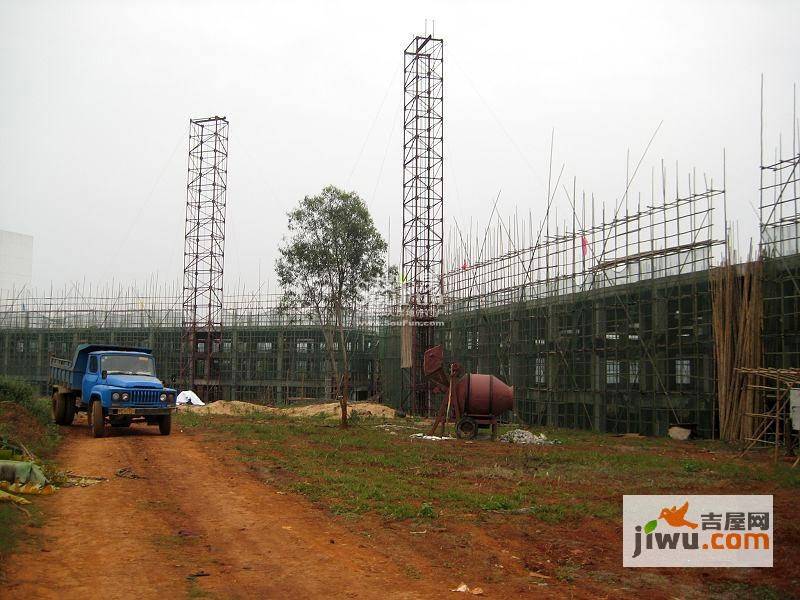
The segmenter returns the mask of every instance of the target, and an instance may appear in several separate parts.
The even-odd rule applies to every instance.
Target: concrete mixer
[[[457,363],[451,363],[448,375],[445,371],[443,361],[443,347],[439,345],[427,350],[424,355],[423,368],[425,374],[434,386],[434,391],[445,394],[430,433],[432,436],[440,425],[443,431],[452,406],[455,413],[457,438],[472,439],[476,437],[479,427],[491,427],[492,439],[496,437],[497,417],[513,408],[514,394],[513,386],[509,386],[495,376],[484,374],[463,374],[461,366]]]

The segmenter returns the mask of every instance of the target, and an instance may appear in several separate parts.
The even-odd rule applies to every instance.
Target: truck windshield
[[[155,376],[154,362],[152,357],[146,356],[124,355],[109,355],[103,356],[101,362],[103,370],[109,373]]]

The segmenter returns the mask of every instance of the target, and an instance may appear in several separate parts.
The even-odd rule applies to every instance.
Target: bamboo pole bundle
[[[758,412],[759,398],[755,390],[748,386],[746,379],[737,373],[736,368],[757,368],[761,366],[762,356],[762,318],[763,314],[762,279],[762,262],[760,258],[737,267],[726,260],[721,266],[711,271],[712,317],[717,396],[721,439],[731,442],[740,442],[753,435],[754,421],[746,415]]]

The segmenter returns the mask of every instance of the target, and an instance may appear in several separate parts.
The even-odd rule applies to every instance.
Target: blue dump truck
[[[156,375],[154,358],[150,349],[109,345],[79,344],[72,361],[50,357],[50,385],[52,392],[52,413],[54,422],[60,425],[71,425],[76,412],[86,411],[93,437],[104,437],[106,418],[112,427],[129,427],[134,420],[143,420],[149,425],[158,425],[161,435],[169,435],[171,430],[171,417],[175,409],[176,391],[165,387]]]

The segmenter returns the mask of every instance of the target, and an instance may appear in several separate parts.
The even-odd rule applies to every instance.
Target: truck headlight
[[[162,393],[160,396],[160,400],[161,402],[165,402],[167,399],[167,395],[166,393]]]
[[[118,392],[114,392],[112,395],[112,400],[115,401],[119,401],[120,397],[120,393]]]
[[[128,401],[129,397],[129,394],[127,393],[122,393],[121,396],[122,401]]]

